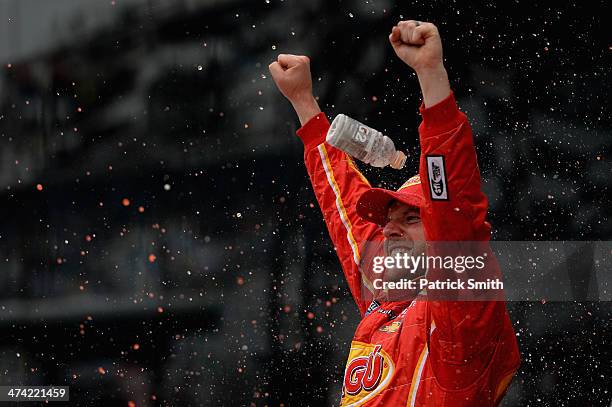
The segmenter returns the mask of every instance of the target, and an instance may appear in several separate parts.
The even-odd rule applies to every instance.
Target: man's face
[[[425,254],[426,245],[423,227],[421,221],[419,209],[394,200],[390,205],[388,211],[388,220],[383,230],[384,240],[384,255],[395,257],[397,254],[417,257]],[[409,270],[405,268],[386,268],[384,274],[383,281],[398,281],[403,278],[412,279],[417,279],[425,274],[426,269],[417,270],[413,273]]]

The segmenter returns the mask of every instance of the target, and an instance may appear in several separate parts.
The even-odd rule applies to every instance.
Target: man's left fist
[[[398,57],[417,72],[417,74],[432,69],[437,69],[443,66],[442,48],[441,39],[437,28],[434,24],[427,22],[421,22],[413,20],[401,21],[393,27],[388,39]]]

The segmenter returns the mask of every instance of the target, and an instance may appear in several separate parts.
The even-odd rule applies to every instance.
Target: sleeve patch
[[[440,155],[427,155],[426,157],[428,181],[431,199],[433,201],[449,201],[449,196],[448,185],[445,170],[445,165],[444,156]]]

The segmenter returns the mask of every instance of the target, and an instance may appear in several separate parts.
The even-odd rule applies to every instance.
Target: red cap
[[[366,221],[372,222],[382,226],[387,222],[388,207],[391,202],[396,200],[410,206],[419,207],[423,206],[424,200],[421,184],[420,175],[415,175],[407,181],[396,191],[379,188],[373,188],[363,193],[360,197],[356,205],[357,214]]]

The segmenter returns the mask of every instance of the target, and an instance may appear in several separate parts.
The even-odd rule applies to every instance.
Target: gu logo
[[[367,128],[363,126],[359,126],[358,131],[354,134],[353,138],[358,142],[361,143],[365,143],[367,140],[368,133],[368,129]]]
[[[353,341],[345,372],[342,393],[342,399],[341,406],[357,406],[361,405],[374,397],[385,389],[394,373],[394,366],[392,361],[388,354],[382,349],[381,345],[376,345]]]
[[[444,157],[439,155],[438,156],[428,155],[427,157],[427,166],[430,190],[432,200],[448,200],[447,182],[446,178],[444,162]]]

